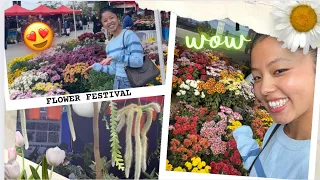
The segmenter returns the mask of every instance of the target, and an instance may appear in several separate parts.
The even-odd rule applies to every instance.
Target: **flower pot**
[[[63,106],[55,106],[53,107],[47,107],[47,119],[52,120],[60,120],[61,118]]]
[[[140,132],[141,132],[144,125],[145,121],[147,118],[147,114],[143,113],[141,118],[140,121]],[[132,125],[132,134],[131,132],[132,136],[135,136],[135,123],[136,115],[135,113]]]
[[[32,109],[26,109],[26,112],[25,110],[27,120],[40,120],[40,108],[34,108]]]

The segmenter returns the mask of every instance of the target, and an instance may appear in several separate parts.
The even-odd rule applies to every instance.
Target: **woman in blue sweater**
[[[129,30],[123,29],[115,12],[113,8],[102,8],[100,11],[100,17],[102,24],[105,29],[113,35],[112,39],[108,43],[106,49],[107,58],[99,63],[95,63],[86,70],[94,69],[94,70],[107,73],[111,75],[115,74],[114,85],[114,89],[121,89],[132,88],[126,74],[125,70],[125,66],[136,68],[143,66],[143,51],[142,46],[138,37],[133,31]],[[123,40],[126,47],[127,48],[123,48]]]
[[[254,93],[256,97],[264,106],[268,111],[275,122],[268,130],[264,136],[263,147],[263,152],[253,137],[253,132],[249,126],[241,126],[232,133],[237,143],[238,149],[244,161],[244,166],[248,171],[253,164],[249,176],[273,178],[296,179],[308,179],[310,144],[312,124],[313,104],[315,80],[316,60],[316,54],[315,50],[311,50],[308,55],[304,55],[301,49],[294,52],[282,47],[282,43],[275,38],[264,35],[258,35],[253,45],[251,52],[251,66],[254,83]],[[265,144],[270,137],[269,143]]]

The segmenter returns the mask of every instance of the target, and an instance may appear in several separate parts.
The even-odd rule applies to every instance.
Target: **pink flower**
[[[16,131],[15,141],[15,145],[18,147],[20,147],[24,146],[24,139],[22,135],[19,131]]]
[[[8,151],[8,161],[12,161],[16,160],[17,154],[16,150],[13,146],[12,148],[9,148]]]

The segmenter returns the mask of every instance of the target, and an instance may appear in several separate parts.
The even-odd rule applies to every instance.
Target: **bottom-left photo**
[[[77,104],[10,111],[5,113],[4,170],[5,179],[158,179],[160,155],[162,122],[163,112],[164,96],[155,96],[151,97],[142,97],[138,98]]]

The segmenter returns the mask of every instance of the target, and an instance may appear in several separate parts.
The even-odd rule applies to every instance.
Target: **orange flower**
[[[187,147],[191,146],[192,145],[192,141],[188,139],[184,139],[184,140],[183,144]]]
[[[187,137],[194,143],[197,143],[197,136],[195,135],[191,135],[189,133]]]
[[[187,161],[188,159],[188,155],[186,154],[185,153],[182,157],[182,161]]]

